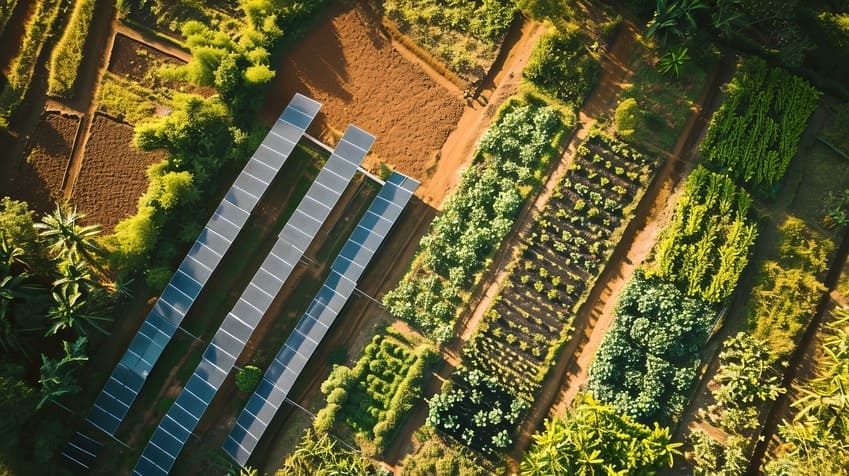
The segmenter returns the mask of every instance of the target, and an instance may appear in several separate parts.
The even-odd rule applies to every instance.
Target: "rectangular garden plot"
[[[92,125],[90,138],[86,148],[82,167],[73,191],[73,201],[81,212],[87,213],[88,222],[101,224],[107,233],[122,219],[136,213],[138,199],[145,191],[148,181],[146,170],[152,164],[166,158],[166,151],[142,152],[132,145],[133,130],[131,126],[121,123],[97,113]]]
[[[578,147],[573,165],[561,181],[546,207],[537,217],[512,265],[511,274],[477,332],[464,350],[464,361],[471,367],[497,377],[506,387],[515,389],[519,397],[531,402],[563,342],[570,336],[572,320],[597,279],[656,169],[657,163],[620,142],[599,132],[592,132],[584,144]]]

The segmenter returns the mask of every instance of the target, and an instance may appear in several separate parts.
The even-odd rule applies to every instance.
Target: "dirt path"
[[[91,48],[96,54],[91,55],[94,59],[87,59],[81,65],[79,76],[83,80],[76,86],[73,100],[67,101],[68,105],[77,110],[84,112],[71,155],[62,186],[64,196],[66,200],[71,198],[74,186],[82,166],[85,149],[90,136],[90,127],[93,122],[97,106],[96,98],[101,85],[101,80],[107,69],[115,35],[117,16],[117,10],[111,1],[98,4],[90,31],[91,36],[86,44],[91,45],[92,41],[99,45],[98,49]]]
[[[421,186],[417,193],[425,202],[437,209],[441,209],[443,200],[458,183],[462,171],[472,157],[473,148],[488,125],[497,108],[518,89],[522,71],[530,56],[532,50],[545,30],[545,26],[537,22],[524,21],[520,29],[520,34],[516,41],[500,55],[492,68],[498,68],[492,80],[486,83],[477,100],[468,100],[458,123],[441,148],[434,172],[428,181]]]
[[[137,30],[130,27],[121,22],[117,22],[117,32],[144,44],[161,51],[167,54],[180,59],[188,63],[192,58],[190,53],[175,43],[167,41],[150,33]]]

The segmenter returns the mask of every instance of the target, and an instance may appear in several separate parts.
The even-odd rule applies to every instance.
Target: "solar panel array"
[[[231,311],[226,317],[207,348],[200,363],[177,398],[153,433],[134,470],[134,474],[147,475],[168,473],[188,438],[243,350],[250,336],[336,204],[374,141],[374,137],[354,126],[349,126],[325,165],[278,236],[277,241]]]
[[[386,182],[353,232],[332,265],[330,274],[278,354],[265,373],[263,379],[243,410],[223,445],[224,450],[243,467],[248,459],[279,408],[284,402],[289,392],[315,350],[352,294],[359,279],[378,248],[418,186],[418,182],[398,173],[393,173]]]
[[[86,419],[95,426],[109,434],[114,435],[144,383],[149,373],[202,289],[246,222],[252,211],[320,109],[321,104],[300,94],[296,94],[235,181],[156,302],[96,400]]]
[[[77,432],[72,437],[68,444],[61,453],[62,457],[69,463],[71,470],[79,474],[87,473],[94,461],[103,444],[81,433]]]

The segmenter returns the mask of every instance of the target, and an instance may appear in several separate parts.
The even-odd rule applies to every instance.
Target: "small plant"
[[[253,392],[261,381],[262,375],[261,369],[252,365],[247,365],[236,375],[236,384],[240,391],[245,392]]]
[[[687,47],[683,47],[677,50],[671,50],[658,60],[657,67],[662,74],[673,75],[676,79],[680,77],[680,74],[684,67],[690,59]]]

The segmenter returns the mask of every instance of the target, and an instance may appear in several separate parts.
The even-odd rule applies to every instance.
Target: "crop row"
[[[83,57],[83,52],[96,4],[96,0],[81,0],[76,2],[69,21],[62,36],[53,49],[49,66],[48,93],[66,97],[71,93],[78,75],[78,70]]]
[[[714,114],[701,148],[705,162],[712,167],[726,172],[734,179],[753,186],[762,193],[771,192],[772,187],[783,177],[792,158],[796,153],[799,140],[810,115],[816,107],[820,93],[806,81],[777,68],[771,68],[762,59],[752,58],[742,62],[736,75],[726,88],[727,98],[719,110]]]
[[[445,342],[453,336],[453,324],[458,311],[468,298],[467,290],[474,284],[502,240],[513,227],[515,217],[529,193],[539,182],[564,128],[558,113],[550,107],[527,104],[515,99],[508,102],[478,144],[475,161],[463,174],[456,191],[445,202],[442,213],[434,220],[428,233],[421,241],[413,264],[396,288],[386,294],[383,301],[393,316],[416,324],[437,342]]]
[[[653,160],[629,148],[617,140],[594,130],[578,149],[572,166],[558,185],[545,209],[537,216],[531,229],[523,238],[522,247],[511,265],[509,281],[501,290],[478,330],[464,350],[464,361],[469,366],[496,377],[504,385],[514,389],[521,398],[530,403],[563,342],[569,337],[574,315],[612,251],[614,241],[630,217],[630,212],[656,165]]]

